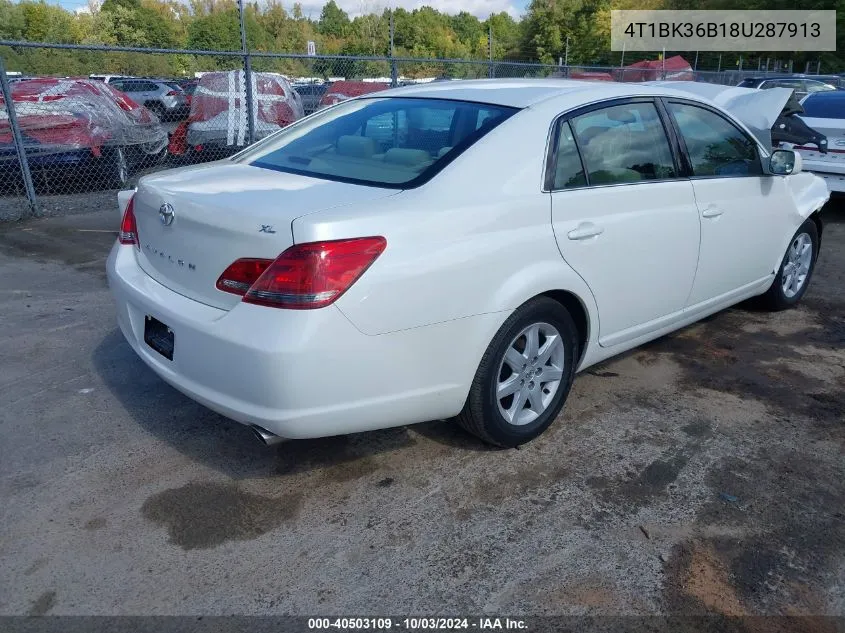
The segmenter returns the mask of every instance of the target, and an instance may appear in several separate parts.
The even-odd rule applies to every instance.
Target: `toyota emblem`
[[[175,216],[175,212],[173,207],[170,203],[162,204],[159,210],[159,216],[161,223],[165,226],[169,226],[173,223]]]

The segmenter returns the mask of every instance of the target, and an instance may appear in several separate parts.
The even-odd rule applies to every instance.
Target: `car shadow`
[[[119,330],[114,329],[93,350],[92,362],[105,385],[139,427],[157,439],[166,443],[190,459],[235,479],[263,478],[324,469],[369,459],[376,456],[411,449],[423,438],[459,450],[482,451],[493,450],[451,423],[435,421],[415,425],[348,435],[308,440],[291,440],[272,447],[263,446],[248,427],[218,414],[195,402],[163,381],[138,357],[125,340]]]

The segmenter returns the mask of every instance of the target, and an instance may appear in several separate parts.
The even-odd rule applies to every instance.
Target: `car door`
[[[622,343],[668,325],[683,309],[693,283],[697,263],[700,227],[691,182],[683,177],[656,103],[651,99],[630,99],[592,106],[562,118],[556,126],[547,168],[547,188],[551,191],[553,228],[563,258],[589,285],[599,310],[599,341],[604,347]]]
[[[698,270],[688,304],[690,306],[742,291],[770,275],[784,236],[788,231],[787,222],[790,198],[785,178],[764,175],[758,145],[752,137],[721,113],[705,105],[678,100],[666,100],[666,107],[677,129],[682,149],[688,161],[701,223],[701,241]]]

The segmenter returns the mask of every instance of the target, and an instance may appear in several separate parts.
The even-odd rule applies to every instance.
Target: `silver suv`
[[[109,78],[107,83],[111,86],[127,95],[134,101],[145,106],[156,114],[160,120],[174,120],[185,118],[189,112],[188,98],[180,86],[174,81],[139,78],[124,78]]]

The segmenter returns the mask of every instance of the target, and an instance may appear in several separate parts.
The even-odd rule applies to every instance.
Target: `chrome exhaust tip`
[[[257,425],[251,425],[250,428],[258,439],[266,446],[272,446],[285,441],[285,438],[276,435]]]

